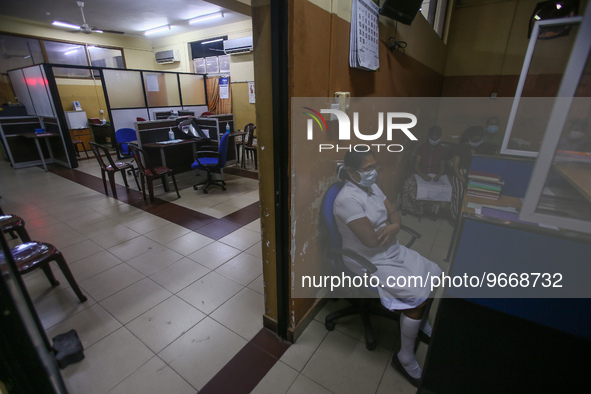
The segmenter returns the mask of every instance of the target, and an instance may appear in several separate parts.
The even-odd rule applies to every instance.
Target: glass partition
[[[591,13],[583,23],[571,56],[547,126],[544,139],[525,198],[520,218],[567,229],[591,233],[591,60],[591,43],[588,39],[591,35]]]
[[[119,68],[125,68],[122,50],[116,49],[103,48],[94,46],[88,46],[88,51],[90,58],[92,66],[100,67]]]
[[[536,22],[530,40],[507,125],[501,153],[533,157],[537,156],[540,149],[545,129],[549,119],[554,99],[557,95],[563,75],[579,29],[581,17],[574,17]],[[521,98],[530,98],[525,101]]]
[[[178,84],[177,74],[150,72],[143,72],[144,82],[148,105],[148,107],[180,106],[180,98]]]
[[[204,75],[184,74],[179,74],[182,98],[184,106],[199,105],[207,105],[206,99],[204,80]]]
[[[50,41],[43,41],[43,45],[45,49],[49,63],[74,65],[83,66],[89,66],[84,45]],[[56,68],[53,69],[55,76],[72,77],[90,77],[90,73],[88,69],[65,68]]]
[[[108,94],[110,107],[113,109],[120,108],[131,108],[146,107],[144,96],[141,74],[139,71],[117,70],[111,70],[103,69],[104,81]]]

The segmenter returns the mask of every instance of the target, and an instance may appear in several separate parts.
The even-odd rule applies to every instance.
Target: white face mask
[[[373,170],[365,172],[363,172],[357,171],[361,178],[361,180],[357,183],[361,186],[366,187],[371,187],[375,182],[377,178],[377,171],[378,170],[374,169]]]
[[[494,125],[489,125],[491,126],[487,126],[487,132],[493,134],[497,132],[498,130],[498,126]]]
[[[437,146],[439,144],[440,140],[441,139],[433,140],[430,138],[429,139],[429,143],[433,146]]]
[[[477,142],[474,142],[470,140],[469,139],[468,144],[473,147],[477,147],[481,145],[483,141],[482,140]]]

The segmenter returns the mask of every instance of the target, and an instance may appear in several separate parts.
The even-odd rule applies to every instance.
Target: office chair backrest
[[[227,158],[227,154],[229,142],[229,133],[224,133],[221,140],[219,144],[218,151],[221,155],[220,164],[219,162],[220,167],[224,167],[226,163]]]
[[[121,154],[126,156],[130,155],[128,144],[124,144],[131,141],[136,141],[137,139],[136,131],[131,128],[122,128],[117,130],[115,134],[116,138],[117,144],[121,144]]]
[[[354,275],[345,265],[340,254],[333,252],[342,249],[342,238],[337,226],[336,220],[333,213],[333,207],[337,196],[344,185],[344,181],[340,181],[332,185],[326,193],[321,208],[321,215],[329,237],[328,256],[333,273],[344,270]]]

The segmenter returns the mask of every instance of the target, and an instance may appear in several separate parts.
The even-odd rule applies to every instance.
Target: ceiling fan
[[[83,24],[81,25],[75,25],[64,22],[58,21],[52,21],[52,25],[64,27],[76,30],[82,32],[86,34],[97,33],[102,33],[104,32],[118,34],[125,34],[121,31],[100,29],[93,27],[91,28],[87,23],[85,18],[84,9],[84,1],[77,1],[77,4],[80,8]]]

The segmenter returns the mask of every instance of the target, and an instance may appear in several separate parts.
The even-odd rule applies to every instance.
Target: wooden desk
[[[582,163],[558,163],[553,166],[561,176],[562,176],[579,192],[589,201],[591,202],[591,165]]]
[[[117,150],[117,143],[116,138],[115,131],[112,124],[108,123],[106,124],[90,124],[94,138],[94,141],[99,144],[104,145],[110,143],[112,149]]]
[[[167,164],[166,156],[166,152],[169,152],[188,145],[192,145],[192,157],[187,159],[187,163],[190,170],[190,166],[193,162],[195,154],[197,150],[197,145],[202,145],[207,143],[211,143],[211,141],[206,139],[186,139],[174,143],[160,142],[154,142],[142,144],[142,148],[149,154],[150,150],[158,149],[160,154],[160,158],[162,166],[171,168],[176,172],[180,172],[178,170]],[[169,191],[168,190],[167,182],[164,182],[165,191]],[[154,161],[149,156],[148,160],[153,163]]]
[[[43,153],[40,144],[39,139],[45,139],[46,144],[48,151],[50,155],[50,160],[51,164],[54,160],[53,152],[51,146],[49,142],[49,138],[60,137],[58,134],[52,133],[36,133],[24,133],[20,135],[23,137],[29,139],[34,139],[40,159],[42,163],[43,167],[46,172],[48,171]]]

